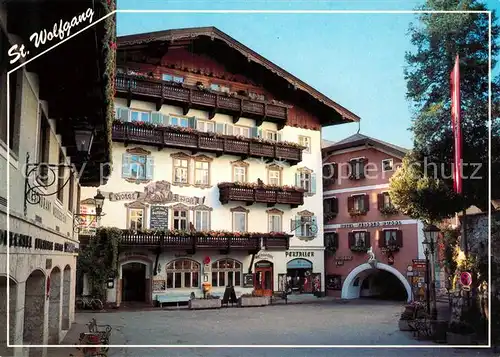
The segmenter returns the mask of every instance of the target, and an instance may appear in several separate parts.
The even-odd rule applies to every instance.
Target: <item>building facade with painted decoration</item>
[[[192,292],[199,298],[207,288],[212,295],[222,295],[227,285],[234,285],[237,296],[253,290],[266,296],[282,289],[286,280],[292,280],[296,293],[324,293],[323,189],[322,184],[321,127],[360,120],[357,116],[221,31],[211,27],[167,31],[127,36],[118,39],[116,90],[116,119],[113,125],[113,172],[107,184],[98,188],[106,198],[100,226],[126,229],[122,236],[118,276],[108,290],[107,300],[121,306],[129,301],[153,301],[177,302],[188,301]],[[96,190],[83,190],[82,199],[94,197]]]
[[[389,194],[389,179],[401,163],[407,150],[358,133],[323,149],[324,163],[324,202],[326,262],[326,290],[328,295],[349,299],[361,297],[376,297],[409,300],[415,295],[422,294],[424,286],[423,282],[424,274],[410,272],[424,258],[422,243],[423,239],[423,223],[400,214],[392,205]],[[367,263],[371,252],[375,255],[376,265]]]

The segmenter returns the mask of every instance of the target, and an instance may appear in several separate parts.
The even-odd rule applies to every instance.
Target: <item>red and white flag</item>
[[[459,56],[457,54],[454,67],[450,75],[451,85],[451,100],[452,128],[454,136],[454,153],[453,176],[454,191],[459,194],[462,193],[462,144],[461,123],[460,88]]]

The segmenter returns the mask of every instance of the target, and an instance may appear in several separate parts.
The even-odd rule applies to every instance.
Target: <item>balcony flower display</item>
[[[258,233],[260,232],[235,232],[220,230],[200,231],[178,230],[155,230],[145,229],[140,231],[130,230],[124,230],[123,233],[126,234],[140,235],[142,234],[152,236],[159,236],[163,235],[165,236],[188,237],[212,237],[217,238],[221,237],[224,238],[233,237],[256,238],[260,238],[265,237],[270,238],[275,237],[277,238],[290,237],[290,235],[284,232]]]
[[[398,213],[398,210],[393,206],[390,206],[386,207],[380,208],[381,215],[382,214],[386,216],[396,214]]]
[[[258,189],[270,190],[281,191],[287,191],[304,192],[304,189],[300,187],[285,185],[281,186],[269,185],[264,184],[260,185],[254,182],[222,182],[218,184],[218,188],[233,187],[237,188]]]

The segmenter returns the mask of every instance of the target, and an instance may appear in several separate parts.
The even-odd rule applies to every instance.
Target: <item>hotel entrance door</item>
[[[271,296],[273,292],[274,285],[273,278],[273,263],[266,261],[260,261],[255,264],[255,277],[254,282],[255,280],[254,287],[257,294],[261,296]]]

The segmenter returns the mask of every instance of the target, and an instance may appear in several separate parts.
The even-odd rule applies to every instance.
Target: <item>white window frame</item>
[[[235,259],[229,258],[224,258],[212,263],[212,286],[217,287],[225,287],[229,282],[229,273],[233,273],[233,286],[237,287],[242,286],[242,274],[243,276],[242,270],[243,264]],[[232,260],[234,265],[237,263],[241,267],[237,268],[236,267],[230,268],[220,268],[219,262],[224,260]],[[224,284],[220,284],[220,279],[221,273],[224,277]],[[239,284],[236,284],[236,274],[239,274]],[[216,282],[214,278],[213,280],[214,273],[217,277]],[[217,263],[217,267],[213,267],[215,263]]]
[[[130,154],[130,160],[129,165],[130,169],[130,178],[132,178],[138,180],[146,180],[147,178],[147,165],[148,159],[147,155],[137,154]],[[133,166],[137,167],[140,165],[136,162],[132,162],[132,158],[134,157],[140,157],[144,158],[144,162],[143,173],[144,173],[143,177],[141,176],[133,175],[133,171],[132,168]],[[135,170],[138,174],[139,170]]]
[[[299,135],[299,145],[306,147],[307,148],[302,151],[306,153],[311,153],[311,138],[312,137]]]
[[[247,182],[247,167],[241,166],[234,166],[233,169],[234,181],[237,182]],[[243,172],[243,176],[244,180],[242,181],[241,181],[237,179],[239,175],[236,173],[240,170],[244,171]]]
[[[206,210],[195,210],[194,213],[194,223],[196,231],[210,231],[211,219],[210,215],[210,211]],[[200,226],[198,223],[198,215],[200,218]],[[206,227],[206,229],[203,229],[204,224]]]
[[[312,177],[311,173],[305,172],[300,172],[300,184],[302,189],[303,189],[307,192],[311,192],[312,188]],[[308,187],[306,187],[306,183],[308,183]]]
[[[365,198],[366,194],[358,194],[352,196],[353,198],[353,210],[356,211],[363,211],[368,207],[364,207],[365,201],[364,196]]]
[[[128,215],[129,215],[128,219],[129,225],[129,229],[136,230],[141,230],[145,229],[144,224],[144,209],[142,208],[129,208],[128,211]],[[134,228],[132,225],[132,222],[136,222],[139,218],[141,222],[141,228],[137,228],[137,223]],[[140,214],[136,214],[139,213],[140,211]]]
[[[301,219],[300,232],[300,236],[303,237],[312,237],[316,235],[311,231],[312,222],[313,224],[312,216],[301,216],[300,221]]]
[[[233,232],[247,232],[248,230],[248,226],[247,228],[248,222],[248,213],[246,212],[233,212]],[[244,219],[244,226],[245,226],[243,230],[238,230],[236,226],[239,221],[238,218],[237,220],[238,215],[243,215]]]
[[[141,122],[139,121],[150,123],[152,119],[151,118],[151,112],[147,111],[134,109],[130,109],[129,114],[129,121],[131,122]],[[135,120],[135,121],[132,119],[134,113],[138,113],[138,114],[140,118],[139,120]],[[147,115],[147,120],[143,120],[142,115],[145,114]]]
[[[391,236],[393,233],[393,237],[396,244],[397,240],[397,229],[385,229],[381,232],[383,232],[383,236],[384,242],[386,247],[389,246],[389,241],[391,237]],[[391,233],[391,235],[388,235],[388,232]]]
[[[281,173],[279,170],[275,169],[268,169],[268,183],[269,185],[280,186],[281,184]],[[277,180],[277,183],[273,183],[272,181],[273,179]],[[271,177],[274,175],[276,175],[276,177]]]
[[[385,208],[389,208],[393,207],[390,197],[389,193],[385,191],[381,193],[384,197],[383,206]],[[387,205],[386,199],[387,198],[388,203]]]
[[[189,126],[189,119],[185,117],[174,115],[170,115],[169,114],[170,118],[169,122],[170,126],[174,126],[188,128]],[[178,121],[178,123],[176,124],[172,124],[172,120],[174,119]]]
[[[194,184],[197,185],[209,185],[210,179],[210,163],[206,161],[195,161],[194,164]],[[198,183],[199,176],[200,174],[202,180]],[[197,165],[201,165],[202,167],[203,168],[198,168]],[[206,165],[206,168],[203,167]]]
[[[394,161],[391,157],[390,159],[386,159],[382,160],[382,171],[384,172],[393,171],[394,169]],[[385,165],[384,163],[386,162],[390,162],[390,169],[385,170]]]
[[[198,131],[205,132],[215,132],[215,123],[210,121],[197,120],[196,124],[196,128]],[[211,129],[209,128],[211,125]]]
[[[166,265],[165,270],[166,278],[166,283],[167,289],[173,289],[196,288],[200,288],[200,281],[201,271],[199,263],[191,261],[190,269],[183,269],[185,268],[177,269],[175,267],[175,261],[171,261]],[[179,288],[175,286],[176,277],[176,273],[180,273],[181,279],[181,283]],[[192,281],[193,283],[193,273],[197,274],[197,286],[193,286]],[[168,277],[170,273],[172,277],[172,285],[170,288],[168,285]],[[185,276],[187,272],[189,275],[189,286],[186,286]],[[167,268],[170,263],[174,263],[174,268]],[[179,261],[190,260],[188,259],[177,259]]]
[[[178,230],[188,230],[189,228],[189,211],[185,210],[173,210],[172,213],[173,221],[172,228]],[[181,222],[183,221],[187,222],[186,223],[186,227],[185,229],[179,228],[182,226]],[[175,228],[175,223],[177,219],[178,223],[178,228]],[[185,214],[184,218],[182,215],[183,211]]]
[[[189,180],[189,160],[185,158],[173,158],[174,183],[177,184],[187,184]],[[178,170],[180,171],[184,171],[185,175],[181,175],[186,177],[182,180],[181,181],[177,180],[178,175],[177,174]],[[186,166],[176,165],[176,163],[178,159],[179,163],[185,162]]]
[[[234,127],[233,125],[233,135],[236,136],[240,136],[248,138],[252,137],[251,136],[251,132],[250,127],[243,126],[239,126],[235,125]],[[247,131],[247,135],[245,135],[244,136],[243,131]],[[239,134],[236,134],[237,129],[239,132]]]
[[[268,140],[274,141],[278,141],[278,132],[273,130],[266,130],[265,133],[265,139]]]
[[[366,239],[367,231],[365,230],[357,230],[352,232],[354,235],[354,246],[357,247],[366,248]],[[363,241],[362,245],[359,245],[358,243],[358,239],[361,238],[362,238]],[[362,235],[362,237],[361,237],[356,235]]]
[[[268,232],[282,232],[283,230],[282,214],[269,214],[268,217]],[[276,219],[277,217],[278,223],[278,230],[273,230],[273,219]]]

